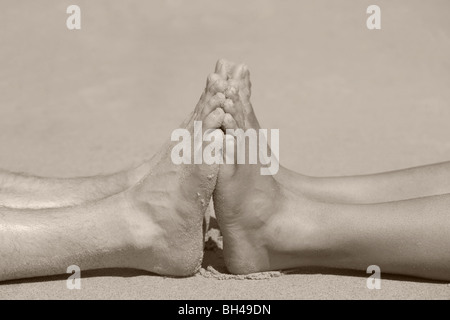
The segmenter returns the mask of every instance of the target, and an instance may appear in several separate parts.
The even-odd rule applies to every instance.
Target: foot
[[[301,186],[304,182],[301,177],[281,167],[276,175],[260,175],[260,164],[221,164],[219,171],[217,185],[213,195],[215,211],[224,240],[224,258],[229,271],[238,274],[245,274],[262,271],[276,270],[299,267],[312,264],[311,255],[316,250],[317,218],[316,213],[320,208],[317,203],[303,195]],[[250,102],[250,81],[248,69],[245,65],[237,65],[220,60],[215,71],[229,81],[230,88],[226,90],[226,96],[233,100],[233,106],[225,107],[224,129],[259,129],[260,127]],[[225,149],[234,146],[235,142],[234,136],[225,135]]]
[[[130,267],[141,269],[160,274],[175,276],[186,276],[194,274],[201,266],[204,245],[202,224],[204,215],[210,201],[212,193],[215,188],[219,165],[197,164],[174,164],[171,158],[172,149],[179,142],[171,142],[166,145],[152,161],[153,165],[146,177],[142,179],[140,183],[126,192],[126,198],[130,208],[125,217],[133,238],[131,249],[133,256]],[[207,87],[193,113],[183,124],[181,128],[187,128],[193,138],[194,134],[194,121],[202,121],[203,133],[207,130],[214,130],[212,134],[218,139],[223,139],[223,134],[220,128],[224,118],[224,112],[221,108],[226,101],[223,92],[227,84],[218,75],[212,74],[208,79]]]

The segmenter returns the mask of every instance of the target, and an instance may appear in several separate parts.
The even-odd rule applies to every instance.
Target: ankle
[[[333,255],[334,249],[334,241],[331,237],[331,227],[328,221],[328,216],[331,208],[329,204],[301,197],[294,201],[290,200],[286,201],[287,205],[282,215],[275,219],[271,228],[273,241],[269,247],[270,259],[275,265],[271,268],[280,269],[315,266],[325,266],[329,264],[329,258]]]

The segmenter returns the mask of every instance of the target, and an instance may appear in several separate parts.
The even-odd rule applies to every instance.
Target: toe
[[[238,98],[239,87],[239,83],[238,81],[233,79],[228,81],[228,85],[224,92],[225,96],[230,99],[232,99],[236,101]]]
[[[229,61],[225,59],[221,59],[217,61],[215,72],[220,75],[223,79],[228,80],[232,75],[232,71],[234,68],[234,63]]]
[[[224,118],[223,122],[222,127],[224,130],[231,129],[235,130],[239,128],[238,127],[237,123],[231,114],[227,113],[226,112]]]
[[[207,84],[206,91],[213,95],[219,92],[223,92],[227,89],[228,85],[227,81],[223,79],[217,74],[213,73],[215,74],[211,74],[208,78]]]
[[[230,99],[226,99],[223,104],[223,108],[225,112],[231,114],[232,116],[236,114],[236,108],[233,101]]]
[[[233,73],[232,80],[234,80],[228,83],[238,87],[240,92],[249,97],[250,95],[251,89],[250,74],[248,66],[245,64],[239,64],[233,69]]]
[[[216,64],[215,73],[219,74],[222,78],[223,79],[227,80],[227,73],[228,73],[227,69],[228,61],[224,59],[219,59]]]
[[[209,74],[207,78],[207,82],[206,87],[208,88],[210,87],[220,79],[221,79],[220,75],[216,73],[212,73],[210,74]]]
[[[203,122],[203,128],[204,130],[215,129],[219,129],[222,125],[225,115],[225,111],[221,108],[216,108],[216,109],[206,116],[205,120]]]
[[[224,111],[232,116],[238,128],[244,128],[244,116],[242,106],[239,101],[236,105],[231,99],[226,99],[223,105],[223,107]]]
[[[213,111],[218,108],[222,107],[226,100],[225,96],[223,93],[219,92],[214,95],[205,105],[202,111],[201,117],[203,118],[210,114]]]
[[[232,79],[239,80],[243,80],[245,77],[248,70],[248,68],[245,63],[244,65],[243,63],[238,65],[237,65],[233,68],[232,73]]]

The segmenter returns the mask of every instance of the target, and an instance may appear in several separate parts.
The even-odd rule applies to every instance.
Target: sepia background
[[[248,63],[252,74],[254,107],[263,128],[280,128],[280,161],[287,167],[308,175],[326,176],[370,173],[450,160],[450,4],[448,0],[416,1],[347,0],[331,1],[268,0],[224,1],[213,0],[123,1],[116,0],[26,1],[0,0],[0,168],[50,177],[70,177],[110,173],[138,164],[151,156],[194,107],[218,58]],[[382,290],[367,290],[365,273],[322,274],[318,271],[287,275],[259,281],[210,279],[200,276],[184,279],[170,279],[133,271],[95,271],[83,279],[81,291],[66,289],[65,276],[10,282],[0,286],[0,299],[21,298],[121,298],[212,299],[358,298],[377,299],[408,298],[450,298],[450,288],[447,284],[397,277],[382,280]],[[366,29],[366,8],[372,4],[380,5],[382,14],[382,30]],[[71,3],[81,6],[81,30],[71,31],[66,28],[66,9]]]

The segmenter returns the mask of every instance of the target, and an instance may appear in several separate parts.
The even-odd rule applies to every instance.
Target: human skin
[[[216,183],[218,165],[201,164],[197,165],[175,165],[171,159],[171,151],[176,142],[170,142],[161,149],[152,161],[152,165],[138,183],[123,191],[102,199],[68,207],[37,209],[14,209],[0,206],[0,281],[65,273],[69,266],[76,265],[83,270],[120,267],[140,269],[164,275],[177,276],[186,276],[194,274],[201,265],[204,241],[202,228],[203,218]],[[225,103],[230,103],[221,92],[225,90],[226,83],[213,74],[208,79],[207,87],[193,113],[185,122],[185,128],[192,133],[194,121],[202,121],[204,132],[213,130],[212,134],[218,138],[223,139],[221,128],[225,114],[221,106]]]
[[[151,167],[152,163],[151,160],[135,168],[108,175],[101,175],[89,177],[65,178],[50,178],[34,176],[22,173],[16,173],[0,170],[0,205],[6,207],[18,209],[32,209],[55,208],[82,204],[108,197],[118,193],[129,188],[140,181],[146,174]]]
[[[385,174],[375,176],[320,179],[313,182],[309,178],[281,167],[275,176],[260,175],[260,165],[222,164],[219,169],[218,182],[213,194],[215,211],[224,239],[224,258],[229,271],[238,274],[312,266],[365,270],[371,265],[378,265],[383,273],[391,273],[442,280],[450,280],[450,198],[450,194],[426,196],[433,192],[442,193],[447,191],[448,182],[441,178],[442,186],[433,188],[430,179],[439,176],[439,170],[445,171],[446,165]],[[234,105],[225,110],[224,129],[260,129],[250,101],[250,84],[248,68],[244,65],[237,66],[222,60],[219,73],[233,85]],[[235,137],[227,134],[224,138],[226,147],[224,153],[235,145]],[[412,197],[420,194],[425,197],[399,201],[386,201]],[[390,193],[384,190],[377,192],[378,188],[391,186]],[[376,201],[381,203],[367,204]]]
[[[447,279],[446,256],[441,260],[439,250],[445,249],[446,238],[441,231],[449,226],[442,219],[448,218],[444,194],[450,192],[448,175],[449,163],[373,175],[351,177],[315,178],[302,175],[281,167],[279,173],[273,177],[262,178],[258,165],[221,165],[218,188],[214,193],[217,214],[225,240],[226,263],[233,273],[248,273],[254,271],[291,268],[312,265],[365,270],[367,262],[376,259],[383,272],[402,273],[416,276]],[[99,212],[111,212],[104,224],[109,231],[116,225],[109,226],[110,221],[121,220],[121,214],[114,215],[115,211],[126,212],[127,208],[120,207],[125,201],[119,199],[151,170],[167,159],[168,144],[154,158],[136,169],[109,176],[73,179],[51,179],[28,177],[4,172],[0,177],[7,178],[0,184],[4,201],[17,208],[54,208],[45,210],[14,210],[2,207],[0,216],[10,217],[14,213],[18,215],[13,223],[25,226],[18,235],[22,236],[21,243],[41,236],[24,232],[33,230],[33,223],[42,224],[64,221],[62,231],[68,223],[75,227],[79,221],[88,225],[93,218],[102,222],[106,215]],[[220,105],[224,111],[221,128],[260,128],[250,102],[250,80],[247,66],[237,66],[222,60],[217,64],[216,71],[227,84],[221,83],[221,89],[229,100]],[[142,268],[140,264],[118,252],[114,246],[104,258],[86,257],[90,262],[82,269],[119,265],[124,266],[123,260],[131,261],[131,267]],[[72,246],[95,250],[101,243],[78,243],[73,239]],[[396,243],[417,243],[421,255],[409,247],[398,249]],[[433,195],[442,195],[408,201],[388,202]],[[30,215],[37,213],[44,215],[37,220]],[[181,127],[192,125],[191,117]],[[11,230],[6,223],[2,235]],[[383,224],[379,224],[390,214],[394,215]],[[242,189],[243,183],[248,185],[247,191]],[[202,96],[197,109],[204,103]],[[118,243],[128,243],[125,238]],[[131,252],[124,249],[119,252]],[[200,210],[200,217],[205,212]],[[68,205],[72,208],[61,208]]]
[[[388,202],[450,193],[450,162],[435,164],[388,172],[365,175],[338,177],[312,177],[300,174],[283,168],[285,172],[297,177],[295,185],[302,184],[302,190],[311,197],[324,202],[364,204]],[[158,159],[158,152],[154,157],[137,167],[109,175],[75,178],[48,178],[10,172],[0,169],[0,206],[21,209],[55,208],[83,204],[101,199],[121,192],[133,186],[141,180]],[[258,121],[253,111],[249,98],[245,99],[246,94],[250,97],[251,85],[249,76],[243,77],[237,67],[244,67],[244,72],[249,74],[247,66],[239,66],[222,59],[218,61],[215,72],[240,90],[236,97],[242,96],[240,107],[234,105],[234,108],[243,112],[234,112],[235,120],[229,112],[224,119],[227,124],[236,121],[241,127],[254,128],[260,128]],[[187,123],[183,123],[180,127],[184,128]],[[225,112],[228,106],[224,106]],[[247,123],[243,124],[244,118]],[[233,94],[228,95],[233,98]],[[229,128],[233,127],[232,123]]]
[[[119,172],[107,175],[100,175],[88,177],[64,178],[51,178],[35,176],[23,173],[15,173],[0,169],[0,206],[18,209],[34,209],[57,208],[79,205],[99,200],[114,195],[132,187],[142,180],[155,165],[160,161],[163,154],[160,149],[153,157],[134,168],[123,170]],[[216,86],[215,90],[224,91],[227,84],[216,74],[209,74],[207,87]],[[195,110],[178,128],[185,128],[192,125],[192,116]],[[204,98],[208,93],[206,90],[202,95],[196,107],[196,111],[205,103]],[[166,149],[173,143],[169,140],[162,149]],[[214,82],[220,79],[220,83]],[[227,105],[233,102],[227,101]]]

